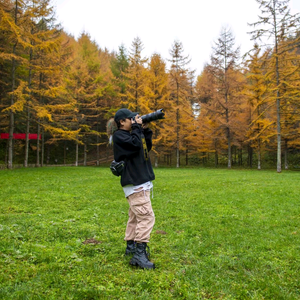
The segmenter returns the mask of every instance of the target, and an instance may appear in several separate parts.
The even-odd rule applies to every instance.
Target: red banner
[[[26,134],[24,133],[14,133],[13,135],[13,139],[26,139]],[[9,139],[9,133],[1,133],[0,136],[1,139]],[[36,140],[38,137],[38,135],[36,134],[29,134],[29,139],[32,140]],[[39,135],[39,139],[41,139],[41,135]]]

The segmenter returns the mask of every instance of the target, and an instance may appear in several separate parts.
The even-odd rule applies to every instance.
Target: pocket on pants
[[[134,209],[136,213],[137,214],[141,216],[150,216],[152,213],[152,209],[151,205],[148,205],[151,203],[145,203],[147,204],[140,205],[136,205],[135,204]]]

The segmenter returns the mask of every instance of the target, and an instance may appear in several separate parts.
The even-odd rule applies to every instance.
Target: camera
[[[165,113],[164,114],[163,109],[160,109],[156,111],[145,115],[141,116],[141,118],[144,124],[153,121],[160,119],[164,119]],[[135,120],[135,118],[132,119]]]

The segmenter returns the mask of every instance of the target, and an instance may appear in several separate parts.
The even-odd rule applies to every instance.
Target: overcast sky
[[[205,63],[209,61],[213,43],[219,37],[222,26],[230,27],[236,40],[236,46],[241,46],[241,55],[252,48],[253,43],[250,39],[250,35],[246,33],[252,29],[246,24],[256,22],[260,13],[259,7],[256,0],[150,0],[53,0],[56,10],[57,19],[62,25],[65,31],[78,38],[81,32],[86,31],[101,48],[106,48],[111,51],[118,51],[119,45],[124,44],[128,51],[135,37],[139,37],[144,44],[143,57],[149,57],[154,53],[159,53],[165,61],[170,58],[169,52],[175,40],[179,41],[183,44],[184,54],[191,58],[190,69],[196,69],[196,75],[200,74]],[[300,0],[290,0],[291,14],[300,13]]]

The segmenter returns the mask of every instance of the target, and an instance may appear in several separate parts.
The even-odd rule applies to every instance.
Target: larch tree
[[[169,59],[171,64],[169,73],[170,81],[169,79],[170,99],[172,102],[173,111],[168,114],[174,118],[170,119],[171,124],[169,124],[170,128],[169,137],[170,143],[172,140],[176,150],[176,168],[180,167],[180,150],[184,149],[185,139],[193,121],[192,103],[189,101],[190,91],[189,72],[188,65],[190,61],[189,57],[184,55],[184,51],[182,43],[175,40],[170,51],[171,59]],[[175,124],[175,130],[173,129]]]
[[[30,0],[26,8],[25,15],[27,19],[28,42],[30,46],[28,50],[28,75],[27,79],[28,85],[28,92],[26,104],[26,132],[24,167],[27,167],[28,163],[29,137],[30,128],[34,128],[36,124],[38,137],[36,151],[36,165],[40,167],[40,142],[39,138],[40,134],[40,124],[42,118],[50,118],[50,114],[46,109],[44,105],[45,100],[44,97],[47,89],[51,89],[51,82],[53,83],[50,74],[54,77],[54,72],[60,71],[57,58],[61,42],[60,37],[60,27],[55,23],[54,10],[50,0],[45,0],[41,1],[35,0]],[[45,84],[45,77],[47,73],[48,77],[48,87]],[[30,125],[30,120],[34,120],[34,126]]]
[[[8,74],[10,91],[8,94],[10,97],[5,109],[1,112],[8,113],[9,117],[8,132],[9,130],[8,149],[8,154],[7,167],[11,170],[13,163],[13,136],[15,128],[15,113],[23,110],[25,99],[24,91],[25,89],[25,83],[24,81],[18,72],[20,67],[25,63],[24,54],[25,49],[29,46],[25,39],[27,33],[23,25],[24,19],[24,8],[27,1],[17,0],[13,2],[8,1],[1,3],[0,12],[0,22],[1,36],[9,43],[10,47],[3,48],[4,52],[1,52],[0,59],[10,70]]]
[[[249,59],[247,62],[247,84],[245,88],[245,93],[248,100],[250,106],[249,113],[249,126],[247,134],[248,141],[255,149],[257,153],[257,159],[258,163],[257,167],[259,171],[261,168],[261,163],[262,156],[263,146],[267,141],[270,137],[269,127],[274,123],[266,117],[266,112],[269,108],[268,97],[269,88],[268,87],[268,79],[266,73],[266,68],[264,68],[264,59],[260,57],[261,50],[256,44],[254,53],[252,54],[249,53]]]
[[[10,100],[8,94],[11,90],[11,64],[12,58],[10,40],[12,33],[9,24],[10,19],[12,24],[13,22],[11,14],[13,4],[10,0],[0,1],[0,132],[3,133],[8,132],[9,126],[10,112],[4,110],[10,105]],[[4,157],[5,164],[7,165],[8,143],[4,140],[0,140],[0,145],[4,150],[5,147],[5,155],[3,151],[1,153]]]
[[[300,55],[296,53],[296,49],[294,50],[285,52],[282,56],[282,58],[279,63],[279,68],[281,76],[280,92],[281,98],[281,131],[283,143],[284,155],[284,166],[286,170],[289,168],[288,155],[289,149],[299,149],[300,143],[299,135],[300,129],[299,123],[300,119],[299,109],[300,109],[300,63]]]
[[[148,102],[149,111],[145,112],[148,113],[153,112],[159,109],[163,109],[166,114],[171,110],[171,104],[169,100],[168,79],[169,81],[168,75],[166,69],[166,64],[162,58],[159,54],[154,53],[151,57],[148,65],[149,75],[149,79],[147,88],[145,91],[145,96]],[[155,167],[159,166],[158,165],[158,160],[161,154],[163,146],[163,138],[165,133],[164,128],[164,120],[156,122],[152,122],[151,126],[153,130],[153,150],[155,154]]]
[[[75,130],[80,130],[76,146],[76,165],[78,165],[78,144],[84,144],[84,166],[87,162],[88,145],[99,145],[99,141],[96,137],[101,135],[105,136],[105,121],[100,122],[103,128],[103,132],[99,129],[100,121],[104,120],[104,116],[109,110],[110,104],[113,94],[113,89],[110,83],[112,76],[110,69],[110,61],[111,57],[107,54],[107,50],[102,52],[98,45],[92,41],[88,33],[82,33],[78,40],[78,44],[75,49],[74,58],[68,69],[66,83],[66,90],[69,91],[70,96],[76,103],[76,113],[74,117]]]
[[[261,42],[262,45],[267,45],[273,49],[272,55],[268,58],[271,62],[274,81],[274,94],[272,97],[275,104],[276,102],[276,122],[277,144],[277,172],[280,173],[282,168],[281,155],[281,134],[282,136],[281,127],[282,127],[281,120],[281,108],[282,96],[280,92],[282,81],[282,74],[280,67],[284,58],[284,53],[296,48],[297,43],[299,43],[300,37],[295,34],[298,32],[300,24],[299,14],[294,15],[290,14],[289,5],[290,0],[256,0],[259,6],[261,13],[257,22],[250,24],[255,29],[250,32],[252,39]],[[289,37],[295,37],[292,39]]]
[[[214,86],[214,90],[212,94],[212,99],[206,103],[207,109],[211,112],[211,116],[216,121],[212,123],[216,125],[220,134],[225,134],[227,144],[228,168],[231,168],[232,162],[232,156],[231,149],[234,136],[234,131],[238,130],[239,125],[236,121],[236,117],[239,112],[241,100],[241,83],[239,79],[239,71],[237,67],[237,63],[239,58],[239,48],[235,48],[235,39],[230,29],[223,26],[219,37],[212,49],[211,61],[206,70],[211,74],[212,82]]]
[[[35,94],[38,105],[34,106],[34,111],[38,126],[37,129],[39,134],[40,132],[42,137],[41,146],[41,164],[43,164],[45,153],[45,147],[47,147],[47,162],[50,158],[50,150],[53,144],[63,144],[64,150],[64,164],[66,160],[66,141],[76,141],[79,130],[76,122],[76,102],[69,90],[66,87],[67,77],[69,65],[73,62],[72,47],[76,42],[74,39],[63,32],[58,32],[59,35],[53,34],[51,40],[59,42],[58,47],[50,51],[41,49],[37,52],[36,61],[40,67],[35,73]],[[38,156],[37,161],[38,164]]]
[[[144,48],[141,39],[138,37],[133,40],[129,55],[129,65],[127,70],[124,74],[126,79],[127,85],[125,94],[124,101],[122,101],[122,106],[126,107],[131,110],[135,112],[139,112],[141,114],[149,110],[145,96],[145,91],[147,87],[148,83],[148,71],[145,65],[149,59],[142,57],[142,51]]]
[[[75,124],[77,128],[73,128],[81,131],[78,136],[78,141],[76,144],[76,165],[78,165],[78,145],[83,143],[84,149],[84,165],[86,165],[87,159],[87,148],[89,137],[97,133],[92,130],[93,124],[97,117],[97,106],[98,92],[97,94],[98,81],[100,74],[100,61],[98,55],[99,48],[97,44],[91,40],[90,36],[86,33],[82,33],[78,40],[78,43],[75,56],[68,73],[68,83],[67,88],[73,98],[76,102],[76,120]]]
[[[205,65],[203,70],[201,74],[197,77],[195,88],[196,97],[200,104],[200,114],[197,119],[198,133],[200,144],[198,148],[199,153],[202,153],[202,158],[204,159],[208,156],[210,152],[214,153],[215,157],[215,166],[218,166],[218,157],[220,141],[220,136],[217,132],[217,126],[210,117],[210,111],[206,109],[206,104],[210,102],[214,99],[216,91],[214,83],[214,78],[212,74],[209,70],[209,66]]]
[[[113,75],[114,76],[112,81],[115,87],[116,93],[116,97],[119,101],[118,102],[126,101],[125,100],[125,99],[127,83],[125,75],[128,69],[129,65],[129,59],[127,53],[127,51],[124,45],[119,46],[119,52],[112,58],[110,67]]]
[[[100,76],[98,77],[98,81],[97,96],[98,94],[97,103],[97,115],[96,120],[93,127],[94,131],[99,133],[95,135],[96,139],[96,156],[97,160],[95,164],[100,165],[100,145],[107,145],[108,140],[105,132],[106,126],[106,118],[110,116],[113,108],[119,105],[120,102],[116,94],[115,85],[113,81],[114,77],[111,67],[111,63],[114,56],[113,53],[111,53],[106,49],[103,50],[100,48],[98,55],[100,62]]]

